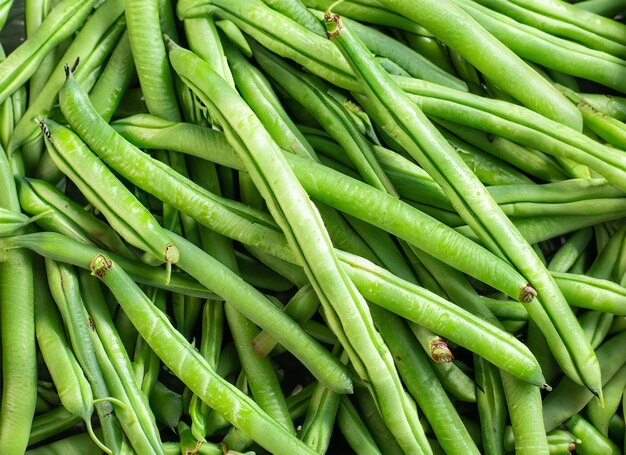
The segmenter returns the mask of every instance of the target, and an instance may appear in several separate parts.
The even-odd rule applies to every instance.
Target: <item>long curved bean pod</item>
[[[134,255],[110,226],[99,219],[91,213],[84,210],[84,208],[47,182],[39,180],[20,178],[16,180],[22,209],[35,217],[41,217],[36,220],[40,226],[47,230],[64,234],[89,244],[97,244],[112,251],[132,258]]]
[[[33,420],[29,440],[29,446],[36,444],[56,435],[72,427],[81,422],[81,417],[71,413],[62,406],[56,408],[43,414],[36,415]]]
[[[104,282],[114,295],[139,332],[162,360],[190,389],[211,407],[228,419],[233,424],[243,430],[265,448],[275,453],[312,454],[313,452],[262,411],[254,402],[216,374],[197,351],[174,329],[164,314],[159,311],[124,271],[121,267],[102,255],[97,255],[91,263],[92,273]]]
[[[574,306],[620,315],[626,315],[626,289],[614,282],[583,275],[568,273],[552,272],[552,275],[569,303]]]
[[[327,232],[322,223],[319,213],[292,173],[281,151],[249,108],[212,68],[192,53],[172,46],[170,57],[173,66],[184,81],[218,117],[232,145],[236,148],[273,215],[285,233],[292,250],[303,264],[308,277],[316,287],[321,300],[336,335],[345,330],[347,336],[342,343],[354,362],[361,361],[367,372],[361,370],[361,376],[367,374],[381,410],[401,444],[409,451],[430,453],[430,449],[418,420],[416,410],[405,394],[388,350],[375,330],[364,299],[360,295],[340,268]]]
[[[483,450],[487,453],[494,454],[502,454],[504,451],[504,428],[506,421],[506,404],[502,382],[499,372],[496,367],[492,365],[482,358],[474,355],[474,362],[476,382],[476,391],[478,410],[480,418]]]
[[[597,360],[592,349],[582,335],[582,331],[556,284],[531,248],[508,218],[503,214],[473,173],[469,170],[427,120],[421,111],[413,106],[406,96],[375,63],[359,41],[342,25],[339,17],[329,13],[326,22],[330,37],[342,51],[359,77],[364,87],[368,87],[367,101],[382,127],[392,131],[394,136],[440,184],[459,212],[490,250],[514,264],[527,278],[541,296],[541,300],[547,313],[571,355],[583,381],[596,393],[601,394],[601,382]]]
[[[363,422],[358,412],[347,396],[343,396],[340,401],[337,416],[337,422],[340,430],[348,442],[351,448],[357,453],[365,455],[383,455]]]
[[[136,73],[133,63],[132,56],[132,52],[127,32],[125,32],[120,38],[100,76],[90,92],[89,96],[95,108],[106,121],[110,120],[121,101],[123,96],[131,82],[133,77]]]
[[[78,29],[92,9],[95,0],[65,0],[53,9],[30,39],[25,42],[0,63],[0,103],[4,102],[9,96],[25,83],[48,53],[52,49]]]
[[[526,8],[576,25],[580,27],[621,43],[626,44],[626,26],[617,22],[577,8],[573,5],[568,4],[564,1],[556,0],[543,1],[539,0],[513,0],[513,3],[524,6]]]

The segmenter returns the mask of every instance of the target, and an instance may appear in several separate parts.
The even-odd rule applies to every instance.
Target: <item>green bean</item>
[[[46,285],[42,277],[38,277],[35,283],[35,292],[37,313],[35,318],[36,334],[39,347],[48,369],[56,387],[61,403],[66,410],[79,417],[85,422],[88,433],[99,448],[107,453],[112,452],[95,437],[91,423],[91,418],[93,411],[93,397],[90,385],[83,372],[66,339],[60,315],[58,314]]]
[[[24,144],[37,136],[38,128],[37,123],[33,120],[38,116],[47,115],[56,101],[58,92],[65,81],[63,67],[68,62],[75,62],[79,57],[81,62],[75,76],[82,84],[92,71],[101,65],[112,50],[122,35],[125,25],[123,14],[123,0],[107,0],[86,23],[82,30],[76,37],[52,72],[49,78],[36,99],[32,100],[27,111],[18,123],[12,136],[8,151],[12,153]]]
[[[149,398],[150,406],[154,410],[156,421],[162,423],[170,428],[174,428],[181,419],[183,408],[183,401],[182,396],[168,388],[164,384],[157,380],[150,392]]]
[[[604,17],[613,18],[623,10],[623,6],[620,1],[610,0],[584,0],[575,4],[576,8],[590,12]]]
[[[415,323],[411,323],[410,326],[414,335],[418,340],[424,351],[431,359],[437,363],[448,363],[453,361],[454,357],[448,345],[446,340],[427,329]]]
[[[235,251],[239,271],[244,280],[255,287],[280,292],[284,292],[293,288],[294,284],[278,273],[252,257],[239,251]]]
[[[255,57],[263,69],[293,98],[305,108],[342,147],[357,170],[370,185],[394,195],[397,193],[373,155],[370,145],[358,131],[347,112],[342,106],[326,94],[328,88],[320,81],[312,78],[291,68],[261,48],[254,46]]]
[[[110,401],[106,401],[111,395],[96,356],[96,352],[89,331],[89,317],[81,300],[78,279],[69,266],[46,259],[46,270],[51,293],[59,309],[69,335],[69,339],[77,359],[86,377],[89,381],[94,395],[99,401],[95,406],[103,431],[104,441],[107,447],[114,453],[119,453],[122,442],[122,435]]]
[[[357,387],[355,390],[355,397],[359,406],[361,415],[371,435],[375,440],[378,447],[384,447],[385,453],[394,454],[399,454],[404,453],[388,427],[385,423],[375,403],[374,398],[368,389],[364,387]]]
[[[135,68],[132,62],[132,53],[127,31],[120,38],[100,76],[89,94],[90,99],[96,110],[104,119],[108,121],[112,118],[135,74]]]
[[[0,65],[0,102],[4,102],[12,93],[25,83],[37,68],[48,52],[78,29],[92,9],[94,1],[90,0],[75,1],[71,0],[66,0],[56,5],[33,35],[6,58]]]
[[[2,247],[7,249],[24,247],[32,250],[45,257],[82,267],[88,262],[88,258],[104,251],[71,239],[60,234],[49,232],[44,232],[11,237],[0,240]],[[172,291],[201,298],[215,299],[216,295],[208,290],[186,274],[180,273],[171,274],[170,283],[165,285],[168,274],[165,269],[149,266],[145,264],[107,251],[105,254],[109,255],[131,273],[134,279],[142,284]]]
[[[526,59],[564,73],[594,81],[623,92],[620,80],[626,75],[626,62],[619,58],[549,34],[523,24],[519,23],[508,17],[477,4],[459,0],[453,0],[455,4],[464,10],[514,52]]]
[[[220,122],[225,128],[231,143],[236,147],[274,216],[286,233],[291,247],[304,265],[309,278],[317,287],[325,312],[336,334],[345,329],[350,338],[342,340],[353,361],[360,360],[367,364],[367,373],[362,369],[359,374],[370,378],[385,417],[394,424],[395,433],[408,450],[430,453],[413,406],[407,400],[389,354],[373,326],[363,299],[340,269],[327,233],[323,227],[318,213],[297,181],[279,149],[254,115],[230,90],[212,70],[191,53],[175,48],[170,51],[170,58],[175,69],[183,79],[213,111],[219,113]],[[233,121],[243,115],[255,126],[252,130],[243,131],[241,120]],[[200,89],[196,80],[203,80],[204,88],[210,88],[208,95]],[[210,84],[206,85],[207,80],[216,80]],[[355,310],[360,316],[354,317]],[[200,71],[189,71],[193,68]]]
[[[596,110],[586,103],[578,103],[577,106],[581,112],[586,126],[607,142],[621,149],[626,149],[626,129],[622,122]]]
[[[498,300],[482,296],[479,296],[484,305],[499,319],[504,320],[512,320],[527,321],[529,317],[527,310],[519,303],[512,300]]]
[[[564,2],[556,0],[544,2],[533,0],[514,0],[514,2],[534,11],[541,13],[547,16],[559,19],[573,24],[590,31],[622,43],[626,44],[626,36],[625,38],[626,29],[624,25],[609,19],[601,17],[597,15],[586,12]]]
[[[7,253],[4,262],[0,263],[0,300],[2,344],[2,399],[0,409],[0,451],[10,453],[22,453],[26,448],[36,404],[36,377],[34,308],[32,260],[30,254],[17,251]]]
[[[163,42],[159,19],[158,2],[154,0],[149,2],[134,0],[125,0],[125,11],[130,42],[134,59],[142,90],[149,112],[169,120],[180,121],[180,115],[178,105],[174,95],[172,75],[170,71]]]
[[[535,360],[526,349],[509,335],[497,330],[471,314],[452,305],[448,302],[427,291],[400,279],[364,260],[343,253],[339,256],[347,266],[346,271],[366,298],[410,320],[426,327],[454,342],[468,348],[519,378],[541,386],[545,384]],[[437,315],[446,307],[446,323],[442,324]],[[499,346],[498,353],[494,355],[493,345]],[[433,303],[437,308],[428,309]],[[402,301],[399,306],[394,303]],[[471,334],[474,329],[477,334]],[[505,356],[503,351],[509,351]],[[449,321],[455,320],[454,325]],[[487,337],[491,338],[488,342]]]
[[[440,119],[435,121],[466,141],[482,150],[491,154],[532,175],[548,181],[556,181],[565,179],[567,176],[554,159],[537,150],[526,148],[501,137],[481,132],[460,124]]]
[[[191,50],[213,66],[217,72],[232,85],[234,85],[234,81],[229,67],[227,63],[222,44],[214,21],[212,17],[203,17],[184,20],[185,33]]]
[[[302,441],[318,453],[326,453],[328,449],[338,411],[341,395],[331,391],[318,383],[309,401],[308,407],[300,434]],[[348,357],[344,355],[346,362]]]
[[[352,0],[348,0],[338,3],[331,0],[302,0],[309,7],[321,11],[325,11],[332,6],[333,10],[342,15],[364,22],[396,28],[420,35],[428,36],[432,36],[427,30],[420,25],[396,13],[377,2],[372,1]]]
[[[616,455],[621,452],[616,445],[596,430],[592,425],[579,415],[574,415],[565,422],[565,426],[578,438],[583,442],[576,445],[576,454],[589,455],[597,453],[601,453],[609,455]]]
[[[462,454],[479,453],[462,423],[451,402],[447,397],[430,366],[427,357],[413,342],[414,338],[408,328],[400,319],[381,309],[375,308],[373,313],[376,324],[389,346],[400,373],[411,394],[430,423],[436,435],[439,442],[447,453],[457,453]]]
[[[41,216],[37,221],[40,226],[47,230],[64,234],[89,244],[96,244],[132,258],[134,255],[110,226],[103,222],[92,214],[84,210],[84,208],[61,192],[55,187],[46,182],[40,180],[20,178],[16,180],[22,209],[35,216]]]
[[[486,31],[469,19],[468,15],[456,7],[452,2],[439,5],[436,12],[429,3],[414,3],[398,0],[385,0],[380,3],[397,11],[423,25],[438,38],[465,58],[480,71],[502,88],[520,101],[549,118],[556,119],[577,129],[581,127],[580,117],[574,114],[569,108],[565,108],[562,103],[540,77]],[[541,103],[528,99],[528,93],[524,90],[544,93],[546,97]],[[460,27],[467,31],[462,37],[453,31]],[[557,105],[567,109],[560,113],[555,112]],[[476,46],[480,46],[484,53],[475,53]],[[503,73],[502,68],[508,70]]]
[[[476,382],[476,393],[478,409],[480,419],[482,439],[482,446],[485,453],[499,454],[504,453],[504,428],[506,421],[506,404],[502,382],[498,370],[493,366],[480,357],[474,355],[474,362]]]
[[[263,446],[269,450],[281,452],[287,450],[297,453],[312,453],[294,438],[247,397],[216,375],[206,362],[170,324],[165,315],[156,310],[150,301],[117,264],[100,255],[95,257],[91,264],[92,272],[106,284],[116,297],[139,331],[167,366],[195,393],[204,401],[234,424],[250,434]],[[168,343],[163,343],[162,339],[169,339]],[[172,349],[173,344],[177,349]]]
[[[105,302],[103,293],[98,282],[90,277],[87,273],[83,272],[80,277],[81,287],[81,292],[86,308],[95,328],[92,328],[92,338],[97,337],[117,376],[119,376],[123,391],[128,400],[127,405],[131,407],[138,421],[141,431],[145,434],[145,438],[149,444],[144,447],[152,452],[159,453],[161,444],[160,437],[156,424],[155,418],[148,404],[148,397],[141,389],[138,381],[134,380],[131,363],[127,352],[122,343]],[[139,452],[141,446],[137,446],[132,434],[126,433],[135,449]],[[126,429],[122,415],[126,414],[125,410],[119,414],[122,426]],[[94,340],[94,344],[98,345],[98,340]],[[108,385],[110,382],[105,373]]]
[[[588,404],[586,408],[588,421],[602,434],[608,437],[609,424],[612,416],[616,414],[618,408],[622,401],[622,398],[626,384],[626,367],[622,366],[605,387],[605,404],[603,408],[597,399],[592,399]]]
[[[81,433],[76,435],[67,437],[43,446],[24,452],[29,455],[81,455],[87,453],[96,453],[99,449],[93,442],[87,433]]]
[[[139,384],[142,392],[149,397],[152,389],[157,381],[161,366],[160,361],[144,340],[140,337],[136,337],[136,342],[134,348],[134,352],[127,349],[128,354],[133,356],[133,369],[137,383]],[[163,311],[165,310],[166,306],[165,294],[153,288],[151,298],[157,307]],[[84,279],[84,274],[81,272],[81,279]],[[124,338],[121,336],[124,346]]]
[[[66,410],[62,405],[46,413],[35,416],[31,427],[28,445],[31,446],[52,437],[56,436],[81,422],[81,417],[74,414]]]
[[[409,47],[401,43],[387,35],[377,30],[350,19],[346,19],[346,22],[354,32],[361,39],[371,52],[379,56],[385,57],[408,72],[408,76],[419,79],[423,79],[449,87],[453,89],[467,91],[467,85],[461,80],[447,72],[441,69],[420,54],[414,51]],[[316,14],[321,20],[323,17],[323,13],[319,12]],[[334,7],[333,9],[336,10],[342,9]]]
[[[289,301],[284,309],[285,313],[296,322],[301,323],[311,318],[315,313],[320,303],[315,291],[311,285],[307,284],[299,289]],[[261,356],[268,356],[278,343],[266,332],[260,332],[252,342],[252,344],[257,354]]]
[[[544,424],[546,431],[552,430],[569,418],[582,410],[587,403],[593,398],[593,394],[589,391],[571,381],[569,378],[564,378],[543,401],[543,408]],[[601,368],[603,384],[606,384],[626,362],[626,355],[620,347],[626,338],[626,332],[622,332],[602,344],[596,351]]]
[[[69,174],[72,179],[93,204],[100,210],[114,227],[127,241],[151,254],[159,261],[164,261],[170,266],[178,261],[178,251],[151,214],[122,184],[104,164],[94,156],[76,134],[61,125],[49,121],[42,125],[48,150],[60,169]],[[98,172],[99,178],[97,182],[90,179],[90,172]]]
[[[376,443],[370,434],[354,406],[350,401],[349,397],[343,396],[340,400],[337,415],[337,423],[340,430],[348,442],[351,448],[357,453],[365,455],[378,455],[382,454]]]
[[[583,93],[581,95],[583,100],[588,104],[599,111],[604,113],[618,120],[622,121],[626,120],[626,98],[610,95]]]
[[[279,146],[296,154],[318,160],[312,148],[283,109],[269,82],[258,69],[251,64],[237,51],[230,46],[226,46],[227,56],[237,87],[244,98],[268,130]]]
[[[609,38],[606,38],[595,33],[573,25],[567,22],[548,16],[536,12],[524,5],[520,5],[513,2],[503,2],[495,0],[482,0],[477,2],[489,8],[497,11],[517,21],[534,27],[550,34],[578,42],[588,47],[599,50],[618,56],[624,57],[626,54],[626,47]]]
[[[329,353],[316,343],[308,336],[290,319],[251,287],[245,285],[243,281],[218,262],[183,239],[174,236],[181,244],[181,250],[186,252],[187,257],[181,259],[180,267],[213,287],[228,301],[252,321],[270,332],[275,339],[305,363],[312,373],[318,377],[333,390],[344,393],[351,389],[351,385],[343,368]],[[258,310],[264,308],[262,312]]]
[[[304,4],[297,0],[262,0],[273,9],[280,12],[294,21],[323,37],[325,36],[325,30],[321,23],[317,19],[305,6]]]
[[[367,104],[375,111],[379,121],[388,128],[396,128],[396,139],[400,139],[410,152],[442,186],[462,216],[497,255],[507,258],[523,272],[541,295],[545,310],[553,322],[569,351],[581,377],[596,393],[601,394],[599,370],[595,356],[588,343],[580,337],[582,331],[556,284],[519,232],[501,212],[472,172],[449,150],[449,146],[442,137],[438,136],[426,118],[376,65],[364,50],[364,46],[340,23],[337,16],[329,16],[326,23],[333,41],[337,44],[361,78],[362,84],[368,86]],[[479,203],[476,195],[485,195]],[[436,154],[429,147],[437,148]]]
[[[582,253],[590,242],[593,233],[591,229],[585,228],[577,231],[568,239],[554,255],[547,266],[550,271],[561,272],[567,272]]]
[[[453,396],[457,400],[465,402],[475,403],[477,399],[475,382],[457,365],[453,362],[445,363],[435,362],[431,362],[430,365],[439,381],[445,390]]]
[[[584,275],[577,275],[569,273],[563,273],[553,272],[552,274],[555,278],[559,287],[563,292],[566,298],[571,305],[619,315],[623,315],[626,309],[626,289],[610,281],[591,277]]]
[[[468,167],[472,169],[481,182],[486,185],[501,185],[520,184],[531,183],[529,179],[514,169],[506,163],[459,139],[443,130],[440,131],[443,135],[453,147]]]

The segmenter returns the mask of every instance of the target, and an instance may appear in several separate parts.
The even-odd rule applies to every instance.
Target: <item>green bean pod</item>
[[[337,424],[342,434],[343,434],[351,448],[357,453],[365,455],[383,455],[363,422],[356,409],[347,396],[343,396],[340,400],[337,415]]]
[[[81,26],[93,7],[94,0],[65,0],[55,6],[33,35],[0,63],[0,103],[22,86],[35,71],[48,52],[73,33]]]
[[[77,359],[86,377],[89,381],[94,395],[100,401],[95,405],[103,432],[105,445],[114,453],[119,453],[122,442],[122,433],[111,402],[106,400],[111,396],[100,365],[97,360],[95,348],[91,339],[89,325],[89,317],[84,307],[80,294],[78,279],[71,267],[46,258],[46,270],[51,293],[59,309],[68,333],[69,339]]]
[[[563,296],[543,265],[515,227],[502,213],[473,173],[450,150],[450,146],[434,129],[419,109],[415,108],[406,96],[372,60],[362,44],[342,25],[339,17],[329,13],[326,22],[330,37],[337,44],[358,74],[363,85],[367,87],[367,95],[358,98],[366,101],[370,108],[375,111],[376,120],[395,135],[411,153],[442,186],[457,209],[493,252],[510,261],[524,273],[542,296],[544,307],[571,355],[580,375],[593,391],[601,394],[599,370],[593,351],[582,335],[582,331]]]
[[[57,390],[62,406],[71,413],[83,419],[86,425],[87,430],[93,441],[104,451],[110,454],[111,450],[101,444],[93,431],[91,423],[91,418],[93,411],[93,397],[91,387],[73,353],[65,336],[61,318],[57,311],[44,281],[39,276],[35,284],[37,312],[35,321],[37,340],[43,357]]]
[[[91,272],[104,282],[113,293],[124,310],[129,316],[138,330],[167,366],[195,393],[211,407],[223,415],[236,426],[240,427],[249,434],[260,444],[270,451],[281,453],[285,451],[296,454],[313,453],[266,414],[251,400],[217,375],[200,355],[171,325],[164,314],[158,311],[151,302],[120,267],[102,255],[97,255],[91,263]],[[169,340],[166,344],[163,339]],[[173,344],[177,349],[172,349]]]
[[[81,422],[81,417],[74,414],[66,410],[62,405],[52,410],[34,417],[30,433],[28,445],[30,446],[38,443],[57,435]]]
[[[35,221],[46,230],[63,233],[89,244],[94,243],[110,250],[129,257],[135,256],[122,241],[116,232],[107,224],[103,222],[49,183],[41,180],[20,178],[16,180],[21,204],[23,209],[32,215],[42,217]]]
[[[72,64],[80,59],[80,65],[76,69],[75,77],[83,84],[89,74],[101,65],[117,43],[125,28],[125,20],[123,16],[123,0],[109,0],[99,7],[76,37],[54,69],[36,99],[32,100],[28,109],[16,126],[7,152],[12,153],[25,143],[37,137],[38,127],[35,120],[38,116],[47,115],[57,100],[58,92],[65,81],[63,68],[65,64]]]
[[[149,112],[172,121],[180,121],[180,114],[174,90],[172,75],[168,63],[159,20],[159,6],[157,0],[144,1],[140,0],[125,0],[125,12],[131,48],[141,86]]]
[[[488,363],[482,358],[474,355],[474,363],[476,382],[476,395],[481,427],[482,441],[482,446],[485,453],[501,454],[504,453],[504,429],[506,421],[506,404],[504,392],[499,372],[494,366]]]
[[[178,250],[151,214],[95,155],[94,156],[77,135],[67,128],[48,120],[42,127],[49,152],[61,170],[68,174],[86,196],[105,216],[118,232],[130,243],[150,253],[159,261],[163,261],[169,264],[176,264],[179,258]],[[97,181],[92,178],[94,174],[99,176]]]
[[[424,352],[415,346],[413,336],[401,319],[380,308],[374,308],[373,313],[376,324],[390,348],[400,373],[408,389],[433,428],[439,442],[446,452],[452,454],[456,453],[461,454],[479,453],[477,449],[454,408],[437,379]]]
[[[592,393],[580,385],[576,384],[568,378],[564,378],[543,401],[543,414],[545,430],[549,431],[555,428],[570,417],[580,412],[593,397]],[[626,339],[626,332],[621,332],[602,344],[596,351],[601,368],[603,384],[607,383],[626,362],[626,353],[621,347]]]
[[[106,380],[113,393],[120,393],[119,398],[125,397],[124,401],[128,408],[116,410],[121,423],[135,450],[142,453],[161,453],[161,441],[160,436],[153,413],[148,404],[148,396],[141,390],[139,382],[135,380],[129,356],[114,325],[101,288],[98,282],[83,271],[80,280],[81,285],[80,292],[92,325],[90,333],[96,349],[101,365],[108,364],[102,368]],[[130,425],[127,419],[132,410],[133,415]],[[107,361],[102,362],[101,353],[105,353]],[[119,377],[119,383],[112,378],[113,375]],[[138,427],[137,433],[128,429]]]
[[[565,425],[569,431],[582,441],[576,445],[576,454],[589,455],[600,453],[610,455],[616,455],[621,453],[620,449],[611,441],[599,432],[587,421],[581,416],[577,414],[565,421]]]
[[[105,120],[109,121],[112,117],[119,105],[136,72],[132,59],[132,53],[127,31],[120,38],[101,74],[89,94],[90,99],[96,110]]]
[[[347,265],[346,271],[367,299],[408,319],[424,326],[452,341],[476,353],[517,377],[537,385],[544,386],[545,382],[536,361],[527,349],[510,335],[484,322],[480,319],[425,290],[404,281],[365,260],[342,253],[340,257],[343,263]],[[445,312],[445,323],[436,315]],[[493,346],[499,346],[497,352],[493,351]],[[429,309],[429,305],[436,305]],[[454,324],[449,321],[455,320]]]
[[[568,302],[574,306],[620,315],[626,315],[626,289],[616,283],[606,280],[595,278],[585,275],[580,275],[569,273],[552,272],[552,276],[556,279],[558,285]]]
[[[325,36],[325,31],[322,25],[312,13],[312,12],[308,10],[302,2],[294,0],[262,0],[273,9],[280,12],[289,18],[321,36]]]
[[[604,436],[608,436],[609,424],[612,416],[615,415],[622,401],[622,398],[626,384],[626,366],[622,367],[605,386],[605,402],[603,407],[597,398],[592,399],[586,407],[587,417],[592,425]]]

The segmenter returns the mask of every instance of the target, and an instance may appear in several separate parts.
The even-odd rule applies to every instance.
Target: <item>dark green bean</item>
[[[502,382],[500,375],[496,367],[490,364],[482,358],[474,355],[474,364],[476,383],[476,394],[478,410],[480,419],[482,439],[482,446],[485,453],[494,454],[504,454],[504,429],[506,421],[506,404]]]

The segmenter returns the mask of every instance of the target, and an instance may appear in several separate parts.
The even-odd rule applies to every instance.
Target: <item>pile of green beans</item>
[[[626,7],[617,0],[269,0],[29,0],[0,2],[0,454],[344,454],[617,454],[626,452],[626,27]],[[21,34],[16,24],[25,24],[24,40],[14,49],[4,49],[3,36]],[[25,16],[13,20],[20,5]]]

